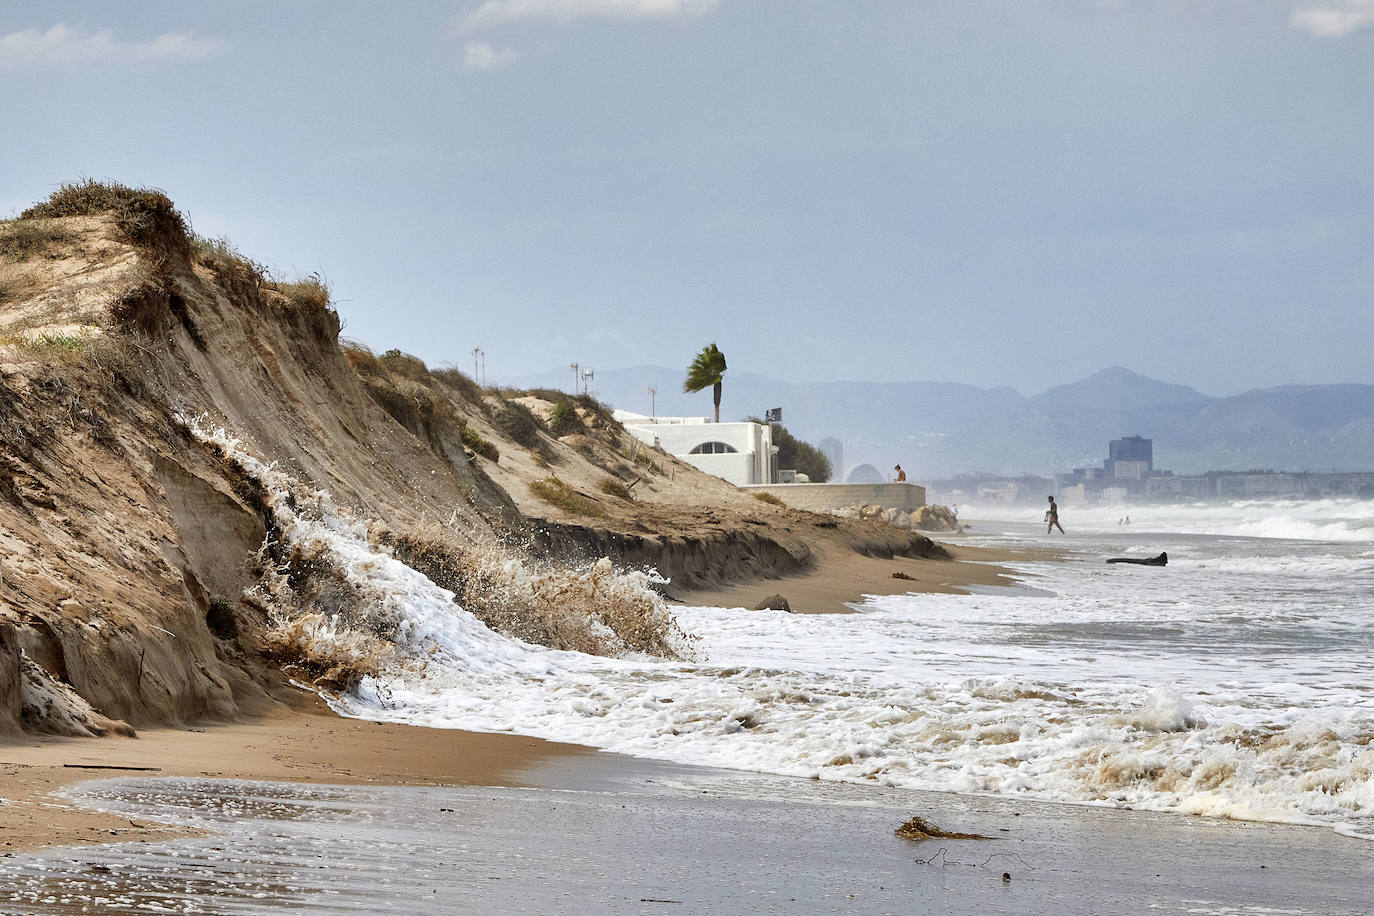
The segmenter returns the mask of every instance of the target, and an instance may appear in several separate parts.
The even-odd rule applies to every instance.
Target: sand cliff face
[[[123,239],[113,216],[54,219],[63,240],[30,258],[5,263],[0,398],[5,454],[0,489],[0,534],[4,539],[4,610],[0,633],[0,729],[33,728],[81,733],[110,727],[103,717],[135,724],[226,718],[264,705],[283,679],[260,661],[266,613],[243,596],[257,579],[264,515],[224,462],[189,436],[175,417],[205,413],[245,440],[258,454],[328,488],[342,502],[381,520],[412,518],[443,505],[456,526],[477,536],[488,530],[464,495],[472,475],[403,434],[362,388],[337,349],[338,317],[327,305],[269,286],[245,271],[218,270],[194,259],[185,235],[173,224],[144,247]],[[66,686],[100,714],[62,709],[60,686]],[[26,687],[35,676],[58,686],[46,691]]]
[[[255,456],[328,493],[341,508],[374,526],[378,543],[409,544],[460,578],[477,553],[502,550],[552,567],[606,557],[631,566],[651,564],[690,583],[796,571],[809,565],[813,517],[766,506],[664,455],[636,456],[623,432],[592,411],[557,417],[565,436],[544,427],[512,440],[509,405],[405,362],[341,348],[339,321],[321,284],[272,282],[255,266],[220,249],[194,243],[174,210],[155,201],[143,210],[46,215],[0,224],[0,731],[92,734],[139,725],[226,719],[267,708],[283,695],[285,679],[270,652],[273,608],[258,586],[268,568],[288,568],[257,484],[230,460],[189,433],[185,420],[192,416],[230,431]],[[939,550],[922,537],[872,528],[851,529],[855,549],[901,553]],[[555,477],[584,502],[545,503],[529,484]],[[310,568],[288,569],[301,600],[318,600],[325,590],[304,586]]]

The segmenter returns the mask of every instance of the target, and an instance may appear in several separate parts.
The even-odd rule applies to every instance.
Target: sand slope
[[[282,687],[280,645],[273,644],[274,619],[309,608],[335,613],[352,599],[335,578],[275,540],[260,484],[187,430],[186,417],[227,429],[253,455],[330,494],[334,502],[475,607],[470,571],[487,554],[516,557],[550,576],[606,556],[624,568],[654,567],[671,579],[670,593],[780,576],[815,575],[822,557],[946,557],[928,538],[873,522],[839,521],[768,505],[661,452],[642,451],[598,404],[583,404],[559,427],[557,393],[484,392],[456,372],[436,373],[394,350],[379,357],[339,339],[340,320],[318,278],[279,281],[223,245],[193,238],[169,200],[160,194],[89,183],[62,190],[25,217],[0,226],[0,734],[106,734],[153,726],[225,721],[273,711],[292,691]],[[558,626],[515,620],[513,633],[545,644],[584,648]],[[536,493],[535,483],[555,479],[576,500],[551,502]],[[296,668],[296,676],[338,686],[355,674]],[[265,576],[286,575],[291,606],[260,588]],[[536,419],[522,432],[509,425],[514,403]],[[487,622],[506,626],[505,608]]]

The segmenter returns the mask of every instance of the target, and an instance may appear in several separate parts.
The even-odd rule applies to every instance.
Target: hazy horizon
[[[1279,386],[1220,397],[1115,366],[1039,393],[937,381],[889,382],[856,381],[792,382],[749,371],[727,370],[720,419],[727,421],[763,416],[766,410],[781,406],[783,422],[794,435],[813,444],[831,436],[844,443],[846,467],[866,462],[885,469],[898,462],[919,478],[982,470],[998,474],[1045,473],[1098,465],[1107,454],[1109,440],[1137,434],[1154,440],[1155,468],[1183,473],[1259,468],[1360,471],[1374,470],[1374,385]],[[664,365],[597,370],[590,393],[616,408],[661,416],[712,416],[712,392],[682,393],[682,371]],[[516,387],[570,389],[571,370],[562,368],[531,376],[486,381]]]
[[[1206,390],[1128,366],[1109,365],[1039,388],[1027,389],[1010,384],[995,385],[936,378],[879,379],[855,377],[819,379],[800,378],[742,367],[737,368],[732,363],[724,378],[728,390],[732,374],[736,379],[745,374],[795,385],[834,385],[857,384],[892,385],[967,385],[985,391],[1009,389],[1024,397],[1031,398],[1055,389],[1119,370],[1159,383],[1187,387],[1208,398],[1223,399],[1252,392],[1280,388],[1337,386],[1346,385],[1374,385],[1370,382],[1338,381],[1326,383],[1278,383],[1223,392]],[[552,383],[557,390],[571,391],[571,370],[563,365],[528,373],[514,374],[499,379],[488,370],[484,384],[497,387],[518,387],[530,383]],[[665,377],[679,380],[686,375],[686,366],[680,369],[661,363],[643,362],[632,365],[599,367],[585,366],[595,372],[608,374],[641,371],[662,371]],[[442,359],[433,365],[451,366],[471,376],[475,369],[470,355],[466,365],[460,360]],[[710,413],[710,390],[703,394],[689,395],[701,399],[706,406],[703,416]],[[380,352],[388,347],[378,348],[370,341],[356,341]],[[589,393],[596,394],[595,376]]]

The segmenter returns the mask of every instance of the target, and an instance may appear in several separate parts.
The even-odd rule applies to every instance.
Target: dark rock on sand
[[[1162,552],[1158,555],[1151,558],[1112,558],[1104,561],[1109,564],[1121,563],[1137,565],[1162,567],[1167,565],[1168,561],[1167,552]]]

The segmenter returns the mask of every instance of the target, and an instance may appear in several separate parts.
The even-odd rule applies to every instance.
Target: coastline
[[[646,903],[686,905],[701,913],[734,913],[743,909],[883,913],[930,909],[981,913],[1154,911],[1223,914],[1249,909],[1351,914],[1363,912],[1368,842],[1316,827],[974,794],[899,789],[679,765],[516,736],[387,724],[338,717],[312,694],[300,693],[290,708],[241,724],[145,731],[140,738],[30,739],[0,745],[0,812],[5,854],[0,879],[20,901],[92,892],[148,895],[140,875],[164,874],[170,857],[184,863],[167,884],[193,896],[208,893],[194,882],[223,855],[238,863],[234,879],[209,894],[244,903],[285,882],[298,888],[289,911],[316,912],[340,902],[377,911],[421,895],[445,894],[492,908],[643,913]],[[1048,547],[1017,550],[955,545],[953,562],[821,555],[817,570],[805,576],[745,583],[729,593],[780,591],[806,607],[860,601],[863,594],[961,590],[1019,582],[1016,562],[1053,560],[1064,553]],[[78,782],[179,776],[206,778],[201,787],[169,787],[170,794],[205,791],[204,809],[193,799],[176,826],[160,826],[127,806],[123,815],[83,808],[58,793]],[[328,799],[335,813],[328,841],[292,817],[255,828],[216,816],[215,792],[239,792],[218,779],[296,784],[302,799]],[[893,836],[893,829],[914,814],[949,832],[980,834],[984,839],[941,838],[915,842]],[[318,857],[322,841],[332,859],[327,872],[284,873],[280,863]],[[157,767],[157,771],[72,769],[67,765]],[[265,797],[288,800],[296,789],[264,787]],[[276,913],[289,905],[280,900],[251,911]],[[911,570],[912,580],[890,579],[893,569]]]
[[[820,542],[815,546],[816,566],[803,573],[771,579],[755,579],[708,588],[686,589],[678,596],[683,604],[694,606],[754,608],[771,594],[782,594],[794,613],[853,613],[852,605],[862,602],[865,596],[930,593],[967,594],[974,588],[1015,586],[1027,575],[1010,567],[1010,563],[1058,559],[1063,553],[1050,549],[1003,548],[954,544],[944,539],[938,542],[949,550],[954,559],[928,559],[897,556],[886,559],[863,555],[840,544]],[[910,578],[895,578],[897,571]]]
[[[107,776],[182,776],[344,785],[558,787],[642,772],[657,763],[602,752],[594,748],[513,735],[430,728],[343,718],[329,709],[319,697],[302,691],[287,705],[263,717],[232,723],[141,730],[138,737],[74,738],[31,736],[0,740],[0,847],[4,852],[165,838],[180,832],[71,805],[52,796],[74,783]],[[1020,574],[1002,563],[1054,557],[1053,552],[947,545],[955,559],[872,558],[834,544],[821,547],[814,570],[777,580],[750,580],[722,588],[689,591],[680,596],[687,605],[749,608],[773,592],[785,593],[797,613],[849,613],[864,596],[928,592],[967,594],[968,587],[1014,586]],[[597,776],[589,776],[583,758],[598,758]],[[911,579],[892,578],[899,569]]]
[[[999,797],[850,785],[673,764],[518,736],[417,727],[340,718],[312,694],[301,693],[292,707],[244,724],[144,731],[139,738],[29,739],[0,745],[0,810],[5,854],[28,852],[41,857],[12,874],[18,888],[89,888],[102,872],[119,876],[130,863],[161,868],[165,841],[187,838],[190,862],[209,862],[223,844],[244,861],[301,848],[310,826],[279,822],[279,833],[235,846],[211,824],[171,826],[82,807],[57,794],[76,783],[102,778],[180,776],[296,783],[306,795],[312,786],[350,786],[382,794],[357,796],[359,809],[401,803],[408,816],[431,818],[433,832],[414,851],[454,865],[419,869],[404,894],[469,893],[492,907],[601,908],[608,912],[640,912],[646,903],[690,905],[696,913],[732,913],[746,903],[757,909],[883,913],[923,908],[982,913],[1155,911],[1225,914],[1245,907],[1342,914],[1362,912],[1368,843],[1322,828]],[[954,561],[825,556],[810,575],[736,585],[719,596],[781,591],[805,608],[860,601],[863,595],[1016,584],[1022,573],[1000,564],[1054,559],[1057,551],[953,546]],[[372,859],[346,857],[327,874],[332,899],[384,908],[402,889],[376,886],[370,876],[398,863],[381,852]],[[949,831],[978,833],[990,839],[902,840],[891,831],[913,813]],[[67,764],[158,767],[156,771],[72,769]],[[695,867],[686,873],[672,863],[688,848]],[[909,570],[915,581],[890,579],[894,569]],[[713,593],[695,592],[690,603],[705,604]],[[702,883],[697,868],[721,878]]]
[[[412,751],[475,749],[470,740],[492,738],[509,753],[473,785],[427,765],[375,774],[366,766],[320,773],[327,781],[247,790],[282,807],[274,820],[256,812],[240,823],[242,788],[215,780],[158,790],[183,802],[167,816],[184,826],[141,831],[138,800],[150,787],[115,773],[88,790],[125,815],[89,813],[123,823],[125,832],[100,849],[33,849],[30,856],[0,857],[0,882],[14,902],[32,904],[32,912],[68,913],[68,900],[118,900],[118,912],[136,912],[140,901],[224,902],[247,912],[387,911],[403,905],[412,911],[646,912],[646,904],[683,906],[704,915],[757,911],[876,913],[935,911],[1000,914],[1158,911],[1222,916],[1239,912],[1365,913],[1368,844],[1327,829],[988,796],[894,789],[668,764],[498,736],[359,722],[360,730],[323,728],[318,750],[345,748],[370,729],[386,743],[409,733]],[[893,834],[913,813],[944,830],[978,835],[910,841]],[[264,722],[249,749],[270,748],[278,732]],[[225,860],[231,863],[210,885],[202,879]],[[307,813],[312,800],[328,802],[318,818]],[[303,758],[284,755],[276,764],[288,770]],[[171,770],[197,764],[177,758]],[[481,785],[490,779],[521,789]]]
[[[520,736],[417,727],[339,717],[314,695],[302,693],[298,705],[250,722],[148,730],[136,737],[66,738],[33,737],[0,742],[0,844],[6,853],[49,847],[164,839],[181,832],[151,824],[137,825],[125,818],[75,806],[53,796],[68,786],[90,779],[119,776],[181,776],[344,785],[502,786],[520,788],[565,780],[578,758],[601,754],[596,749]],[[529,777],[538,769],[540,780]]]

